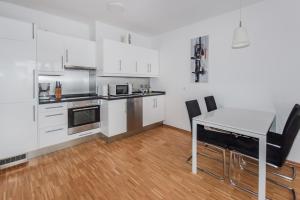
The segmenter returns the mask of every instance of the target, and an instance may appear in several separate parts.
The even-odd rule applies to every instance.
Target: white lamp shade
[[[233,38],[232,47],[233,48],[235,49],[240,48],[248,47],[250,44],[250,42],[248,34],[247,29],[241,26],[239,26],[239,27],[235,29]]]

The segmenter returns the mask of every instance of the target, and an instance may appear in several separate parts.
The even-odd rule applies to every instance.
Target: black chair
[[[206,105],[208,113],[209,112],[210,112],[217,109],[217,106],[215,101],[214,96],[208,96],[204,98],[205,100]]]
[[[300,105],[296,104],[288,118],[282,135],[270,132],[269,132],[267,136],[268,140],[267,149],[267,164],[272,167],[277,168],[281,168],[284,164],[291,149],[293,145],[295,139],[299,131],[300,127]],[[230,172],[233,166],[232,161],[235,156],[244,156],[251,159],[257,160],[259,151],[259,145],[257,140],[246,138],[238,137],[235,142],[231,144],[229,148],[231,149],[230,153],[230,157],[229,176],[231,184],[243,190],[256,195],[258,194],[254,192],[247,188],[241,187],[232,177]],[[294,189],[282,184],[275,181],[273,179],[267,178],[267,180],[279,186],[289,190],[292,194],[294,199],[296,199],[296,195]],[[284,178],[287,178],[282,175],[277,173],[271,173]],[[249,172],[254,173],[248,170],[246,170]],[[295,172],[295,170],[292,171]]]
[[[223,159],[221,160],[223,164],[223,176],[219,176],[212,172],[205,169],[202,169],[198,167],[199,170],[214,176],[215,177],[221,180],[225,179],[226,155],[226,147],[227,149],[229,143],[234,139],[234,136],[230,134],[222,133],[209,130],[206,130],[203,125],[198,125],[197,128],[197,138],[200,143],[204,144],[204,146],[213,151],[216,152],[215,149],[222,153],[222,155]],[[191,128],[192,130],[192,119],[202,114],[197,100],[192,100],[190,101],[185,101],[189,117]],[[199,153],[199,154],[212,159],[216,160],[216,158],[214,158],[206,154]],[[192,157],[190,156],[187,161],[190,161]]]

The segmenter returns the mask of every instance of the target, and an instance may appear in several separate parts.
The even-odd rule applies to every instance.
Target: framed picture
[[[195,83],[206,83],[208,82],[209,64],[208,66],[209,54],[208,56],[209,48],[209,36],[208,35],[195,38],[191,40],[191,68],[192,82]]]

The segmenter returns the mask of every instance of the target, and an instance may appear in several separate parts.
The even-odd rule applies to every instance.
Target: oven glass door
[[[124,95],[128,94],[128,89],[129,91],[128,85],[116,85],[116,95]]]
[[[100,107],[99,105],[95,105],[95,106],[84,107],[78,108],[72,108],[68,110],[68,116],[69,114],[68,121],[68,128],[72,128],[81,126],[100,122]]]

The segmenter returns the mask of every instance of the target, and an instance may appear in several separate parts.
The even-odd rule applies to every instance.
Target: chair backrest
[[[191,101],[187,101],[185,102],[187,109],[189,117],[191,129],[192,131],[192,119],[197,116],[201,115],[201,112],[200,107],[197,100],[189,100]]]
[[[295,104],[292,110],[289,115],[284,127],[282,134],[284,135],[287,134],[287,130],[291,123],[291,121],[297,112],[297,110],[298,110],[300,109],[300,105],[299,104]]]
[[[215,101],[214,96],[208,96],[204,98],[205,100],[206,105],[208,113],[209,112],[210,112],[217,109],[217,106]]]
[[[297,104],[296,109],[291,117],[290,122],[286,129],[286,131],[283,136],[282,139],[281,157],[281,161],[282,165],[281,166],[283,165],[289,154],[300,128],[300,106],[298,105]]]

